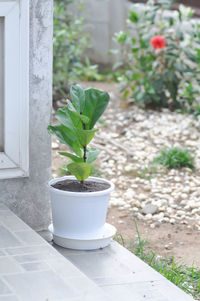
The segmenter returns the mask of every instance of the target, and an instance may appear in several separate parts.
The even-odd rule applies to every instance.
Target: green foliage
[[[90,164],[90,176],[99,177],[103,174],[102,173],[100,169],[95,165],[97,164]],[[67,166],[69,165],[65,164],[59,169],[61,174],[64,175],[71,175],[71,172],[69,171]]]
[[[83,18],[84,7],[81,3],[76,0],[58,0],[54,2],[54,36],[53,40],[54,50],[53,68],[54,70],[53,77],[54,91],[59,92],[57,93],[65,94],[66,88],[70,84],[79,80],[102,80],[101,75],[98,74],[98,65],[91,65],[90,61],[84,54],[86,50],[90,45],[90,35],[84,31],[85,26],[84,23],[84,16]],[[75,14],[70,6],[72,3],[75,7]]]
[[[153,176],[154,175],[158,172],[158,168],[152,164],[148,167],[137,170],[138,169],[132,169],[126,172],[127,174],[132,175],[136,177],[143,178],[141,179],[151,180]],[[160,170],[159,171],[160,173]]]
[[[191,153],[188,149],[181,149],[177,147],[173,147],[175,148],[164,149],[160,152],[162,153],[154,159],[154,163],[157,163],[165,166],[169,169],[187,167],[193,169],[194,167],[194,158]]]
[[[109,101],[109,93],[94,89],[83,90],[79,85],[73,85],[70,90],[70,94],[72,101],[67,100],[67,106],[58,110],[56,113],[56,117],[60,124],[54,125],[49,125],[48,128],[49,133],[55,135],[60,142],[68,146],[74,154],[67,152],[60,152],[60,154],[69,158],[73,162],[66,166],[67,172],[72,174],[81,182],[88,178],[93,170],[91,163],[95,161],[99,153],[97,149],[88,147],[89,142],[90,143],[98,129],[94,129],[94,126],[105,110]]]
[[[160,1],[149,0],[145,6],[141,4],[134,4],[129,16],[127,32],[121,31],[115,35],[115,41],[120,45],[120,49],[122,60],[115,65],[114,69],[123,94],[124,98],[133,97],[137,105],[153,108],[167,107],[173,110],[178,109],[187,112],[192,112],[197,104],[200,92],[199,84],[200,82],[200,49],[200,24],[191,21],[194,12],[189,8],[180,5],[178,10],[170,13],[169,10],[173,1],[171,0],[158,0]],[[159,37],[164,38],[165,44],[158,46],[152,44],[152,38]]]
[[[133,218],[136,229],[137,235],[137,240],[129,242],[127,247],[127,243],[123,237],[123,236],[118,233],[115,238],[118,242],[125,246],[133,253],[145,262],[155,270],[161,274],[177,286],[195,298],[200,298],[200,270],[193,267],[190,267],[175,261],[174,257],[170,258],[165,258],[156,255],[156,253],[149,249],[147,240],[142,239],[135,218]]]
[[[73,162],[75,163],[71,163],[67,166],[70,173],[75,176],[78,180],[82,181],[86,179],[90,176],[91,168],[89,163],[81,163]]]

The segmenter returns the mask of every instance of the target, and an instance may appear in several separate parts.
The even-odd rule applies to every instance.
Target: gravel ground
[[[134,215],[140,223],[147,225],[149,229],[157,229],[163,225],[175,226],[180,225],[189,230],[200,231],[200,147],[200,137],[199,133],[200,127],[200,122],[196,120],[191,116],[169,112],[166,108],[160,112],[150,110],[146,111],[133,106],[126,107],[120,98],[115,84],[95,83],[87,83],[86,85],[109,91],[111,96],[111,101],[109,106],[101,121],[98,125],[99,131],[91,145],[100,149],[101,151],[97,164],[99,169],[102,173],[102,177],[110,179],[115,185],[115,190],[112,194],[110,201],[109,218],[114,220],[117,215],[117,228],[123,227],[126,222],[125,218],[129,216]],[[190,149],[193,153],[195,158],[195,171],[185,168],[178,170],[168,170],[162,167],[154,168],[151,163],[154,158],[163,147],[170,147],[176,146]],[[58,149],[65,149],[54,139],[52,144],[53,152],[53,175],[58,176],[58,167],[62,166],[65,159],[59,157],[57,154]],[[116,213],[113,219],[112,211]],[[62,101],[57,104],[62,106]]]

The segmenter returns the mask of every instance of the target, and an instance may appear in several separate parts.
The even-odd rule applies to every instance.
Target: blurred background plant
[[[200,62],[200,24],[191,19],[193,15],[193,9],[180,5],[178,10],[174,11],[169,11],[174,0],[149,0],[145,6],[141,4],[134,4],[129,16],[127,24],[127,31],[121,31],[115,35],[115,40],[121,47],[121,61],[116,63],[114,68],[121,91],[125,99],[129,98],[133,98],[138,105],[150,108],[158,108],[165,107],[183,112],[194,112],[197,107],[196,115],[198,115],[199,109],[199,92],[200,74],[199,70]]]
[[[194,157],[192,153],[189,149],[184,149],[176,147],[171,147],[173,148],[167,148],[162,150],[159,155],[155,158],[153,162],[159,164],[166,166],[168,169],[172,169],[186,167],[193,169],[194,169]]]
[[[92,65],[90,61],[85,54],[86,50],[90,47],[90,34],[85,30],[86,26],[84,22],[85,20],[84,16],[85,12],[84,2],[75,0],[56,0],[54,3],[54,33],[53,44],[54,48],[53,67],[54,70],[53,75],[53,83],[54,99],[59,99],[62,97],[66,98],[69,91],[69,86],[74,83],[83,80],[83,81],[94,80],[102,80],[102,76],[98,72],[98,65]],[[72,9],[75,5],[76,9]]]

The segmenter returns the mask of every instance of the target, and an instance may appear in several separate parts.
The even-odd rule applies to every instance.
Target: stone
[[[136,213],[136,215],[139,220],[143,220],[144,218],[144,217],[141,213],[137,212],[139,213]]]
[[[142,207],[142,213],[144,213],[146,215],[151,214],[151,215],[155,214],[158,210],[158,207],[155,205],[151,204],[147,204],[143,209]]]
[[[52,142],[52,149],[58,149],[59,148],[59,144],[55,142]]]
[[[132,165],[129,165],[125,166],[124,170],[127,172],[129,172],[133,170],[133,166]]]
[[[151,220],[152,218],[152,214],[146,214],[144,218],[146,219],[144,220]]]
[[[141,200],[146,200],[147,196],[144,194],[140,194],[137,196],[138,200],[143,201]]]
[[[172,248],[172,246],[168,244],[167,244],[164,246],[166,250],[171,250]]]

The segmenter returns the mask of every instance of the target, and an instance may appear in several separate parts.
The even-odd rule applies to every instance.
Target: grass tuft
[[[191,151],[187,149],[182,149],[177,147],[173,147],[173,148],[164,149],[162,150],[160,155],[156,157],[153,161],[153,163],[156,163],[165,166],[169,169],[174,169],[178,168],[187,167],[193,169],[194,169],[194,158],[192,155]]]
[[[137,236],[136,241],[129,241],[128,246],[126,241],[122,235],[118,233],[114,239],[125,247],[126,247],[133,253],[162,275],[187,293],[193,296],[195,299],[200,300],[200,271],[194,267],[189,267],[186,265],[175,261],[174,257],[170,258],[164,258],[161,256],[156,255],[153,251],[148,249],[148,243],[146,240],[142,239],[138,229],[137,222],[133,216],[133,220],[136,228]]]

